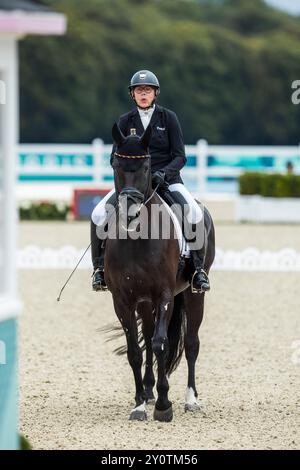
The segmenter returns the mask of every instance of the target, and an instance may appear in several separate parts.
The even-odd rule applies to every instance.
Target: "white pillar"
[[[17,216],[15,199],[16,181],[16,146],[19,136],[19,118],[18,105],[19,101],[18,84],[18,46],[16,38],[7,35],[7,37],[1,38],[0,47],[0,55],[4,64],[0,64],[0,68],[3,68],[3,79],[5,83],[6,97],[5,105],[1,105],[2,125],[1,135],[4,164],[4,182],[3,186],[4,202],[4,232],[5,250],[4,255],[5,277],[4,279],[5,291],[11,298],[16,298],[16,228]]]
[[[16,317],[20,310],[20,305],[17,300],[16,281],[16,209],[15,200],[16,178],[16,143],[18,139],[18,131],[19,127],[18,120],[18,70],[17,38],[9,35],[0,35],[0,69],[2,73],[1,79],[5,82],[5,103],[0,105],[1,156],[3,163],[3,205],[1,206],[3,223],[3,230],[2,234],[4,247],[3,266],[4,276],[3,283],[4,291],[0,293],[0,327],[2,338],[6,338],[6,347],[9,352],[5,358],[5,364],[4,375],[0,374],[0,387],[4,397],[5,406],[0,404],[0,412],[2,420],[0,422],[0,449],[19,449],[19,443],[17,431],[18,426],[17,397],[17,376]],[[5,379],[6,373],[10,380]]]
[[[104,144],[103,140],[99,138],[95,138],[92,142],[93,154],[94,162],[93,169],[94,185],[99,186],[102,182],[103,174],[103,170],[104,148]]]
[[[198,190],[197,192],[202,198],[206,191],[206,172],[207,166],[208,148],[208,144],[206,140],[202,139],[198,140],[198,141],[196,145],[197,165],[197,176]]]

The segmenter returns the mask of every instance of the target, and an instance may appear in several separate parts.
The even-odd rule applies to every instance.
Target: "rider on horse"
[[[157,78],[151,71],[143,70],[135,73],[132,78],[129,87],[129,92],[137,107],[133,110],[121,116],[118,123],[120,129],[125,136],[133,132],[142,135],[144,131],[150,125],[152,130],[149,148],[151,159],[152,183],[160,191],[163,198],[163,190],[167,187],[172,196],[173,201],[184,209],[185,204],[189,206],[188,221],[190,225],[190,231],[195,232],[195,227],[203,220],[203,214],[201,208],[194,199],[184,185],[179,172],[186,162],[185,150],[181,126],[175,113],[155,103],[160,91],[160,86]],[[115,189],[113,189],[100,201],[93,211],[91,225],[92,258],[94,270],[93,275],[93,291],[106,290],[106,285],[104,277],[104,257],[105,243],[98,238],[96,231],[97,225],[106,224],[106,203],[116,205]],[[191,257],[195,273],[192,278],[192,292],[204,292],[210,289],[209,279],[204,269],[204,259],[205,247],[194,249],[190,246]],[[111,156],[111,163],[115,152],[115,144]]]

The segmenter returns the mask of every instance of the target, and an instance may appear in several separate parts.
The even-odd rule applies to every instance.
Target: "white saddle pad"
[[[175,228],[176,234],[178,240],[179,248],[181,256],[188,257],[190,257],[190,252],[188,244],[184,237],[182,232],[182,228],[176,216],[166,202],[157,194],[157,195],[160,199],[168,212],[169,213],[172,220]]]

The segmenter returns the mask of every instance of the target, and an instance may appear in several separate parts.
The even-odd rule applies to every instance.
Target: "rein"
[[[153,191],[149,198],[143,203],[145,205],[153,198],[156,193],[159,186],[159,183]]]

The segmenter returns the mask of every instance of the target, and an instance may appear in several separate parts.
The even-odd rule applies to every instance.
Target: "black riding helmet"
[[[148,70],[140,70],[133,75],[131,79],[130,84],[128,87],[130,95],[135,102],[133,92],[134,87],[142,85],[147,85],[153,87],[155,90],[155,97],[159,96],[160,91],[160,87],[159,82],[155,74],[152,72]],[[151,106],[153,106],[154,100]]]

